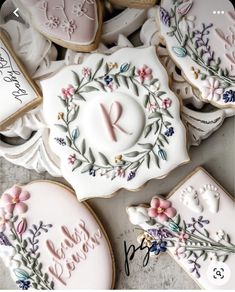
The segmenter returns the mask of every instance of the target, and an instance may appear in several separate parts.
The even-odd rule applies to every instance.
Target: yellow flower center
[[[15,204],[19,202],[19,199],[17,198],[13,198],[12,201],[13,204]]]
[[[157,212],[160,214],[164,212],[166,210],[160,207],[158,209],[157,207]]]

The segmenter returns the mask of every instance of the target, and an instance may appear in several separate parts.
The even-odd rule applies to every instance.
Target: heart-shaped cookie
[[[69,48],[76,51],[81,51],[88,52],[94,50],[98,47],[102,28],[102,5],[100,0],[55,0],[51,1],[41,0],[21,0],[26,9],[28,9],[31,15],[32,22],[37,30],[38,30],[49,39],[63,47]]]
[[[173,59],[182,69],[186,77],[191,84],[200,90],[201,94],[201,99],[206,102],[209,102],[218,107],[235,107],[235,13],[232,3],[228,0],[221,1],[217,0],[162,0],[159,13],[161,33],[165,40],[166,44]]]
[[[114,4],[119,5],[126,7],[135,8],[148,8],[153,6],[159,1],[155,0],[110,0],[110,2]]]
[[[9,268],[12,276],[18,286],[22,289],[32,288],[37,289],[109,289],[113,287],[114,269],[113,257],[109,241],[103,228],[95,215],[87,204],[79,203],[71,190],[60,184],[48,181],[36,181],[24,186],[15,186],[4,193],[0,199],[0,256]]]
[[[51,130],[50,143],[51,147],[61,160],[61,168],[63,176],[71,183],[79,199],[83,200],[87,198],[102,196],[109,196],[121,188],[135,190],[142,186],[148,180],[154,178],[162,178],[179,165],[188,161],[186,131],[179,115],[180,107],[178,99],[168,87],[168,77],[156,54],[155,47],[143,48],[145,49],[129,48],[121,49],[111,55],[95,54],[90,55],[82,64],[66,67],[50,79],[41,82],[44,95],[44,115]],[[174,154],[177,148],[177,155]]]

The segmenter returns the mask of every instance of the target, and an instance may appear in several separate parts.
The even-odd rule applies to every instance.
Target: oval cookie
[[[179,165],[188,161],[188,157],[186,145],[186,132],[180,118],[180,106],[177,97],[169,90],[167,74],[156,56],[155,47],[142,49],[126,48],[119,50],[112,55],[92,54],[80,65],[68,66],[51,78],[41,82],[44,94],[44,115],[51,130],[50,143],[51,147],[60,158],[62,174],[72,185],[79,199],[83,200],[88,198],[102,196],[109,196],[121,188],[132,190],[139,188],[150,179],[163,177]],[[179,150],[175,156],[175,149]]]
[[[107,236],[103,228],[93,212],[87,204],[79,203],[71,190],[60,184],[48,181],[36,181],[24,186],[15,186],[5,192],[1,197],[0,202],[1,206],[0,211],[0,255],[5,263],[9,268],[12,276],[18,286],[22,289],[34,288],[39,289],[112,289],[114,270],[113,256]]]
[[[235,107],[235,13],[232,3],[228,0],[221,1],[219,0],[186,0],[182,1],[176,0],[162,0],[159,13],[161,33],[165,40],[170,53],[174,60],[182,69],[189,82],[200,90],[202,100],[213,104],[218,107]]]

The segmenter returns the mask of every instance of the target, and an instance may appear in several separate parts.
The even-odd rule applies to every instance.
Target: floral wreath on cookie
[[[231,76],[229,68],[225,68],[221,66],[221,59],[217,57],[210,45],[210,41],[209,37],[211,28],[213,27],[213,23],[205,24],[203,22],[201,28],[195,28],[195,22],[196,16],[187,16],[193,4],[193,0],[172,0],[173,6],[169,12],[161,6],[159,11],[161,22],[170,29],[166,34],[170,37],[174,37],[179,45],[171,48],[174,54],[178,57],[183,58],[187,56],[191,58],[197,65],[203,68],[203,72],[199,69],[192,67],[191,70],[195,79],[199,78],[204,81],[202,89],[202,97],[208,100],[213,100],[217,101],[223,99],[223,103],[235,103],[235,91],[229,88],[235,85],[235,76]],[[234,35],[228,36],[226,39],[224,35],[219,29],[215,29],[218,35],[226,44],[228,50],[227,57],[234,66],[235,62],[235,52],[231,52],[233,44]],[[232,14],[231,17],[235,17]]]
[[[151,201],[150,208],[140,207],[136,210],[140,215],[143,221],[150,227],[138,236],[137,240],[150,248],[150,256],[158,256],[161,252],[166,252],[168,248],[174,248],[174,255],[178,257],[178,259],[187,259],[189,266],[189,272],[194,273],[197,278],[201,277],[200,272],[200,261],[205,261],[208,259],[214,261],[221,261],[225,262],[228,258],[230,254],[235,253],[235,244],[232,243],[228,234],[221,230],[216,231],[212,237],[205,227],[210,224],[210,221],[200,216],[198,218],[192,217],[190,222],[182,221],[180,214],[177,214],[177,210],[173,207],[171,201],[155,197]]]
[[[25,214],[29,208],[25,202],[30,198],[30,194],[26,191],[23,191],[20,187],[14,186],[8,193],[4,193],[1,198],[0,201],[2,208],[0,208],[0,244],[1,246],[0,251],[6,264],[10,269],[16,279],[16,284],[23,290],[27,290],[31,287],[35,289],[52,290],[54,289],[54,282],[50,279],[48,274],[42,271],[43,265],[40,261],[39,243],[41,234],[48,232],[52,225],[50,224],[44,224],[41,220],[38,225],[33,224],[29,229]],[[31,235],[28,237],[23,237],[27,229]],[[5,230],[9,235],[9,239],[5,233]]]
[[[139,168],[144,162],[150,169],[150,157],[153,156],[156,167],[161,168],[161,160],[167,161],[167,153],[164,148],[166,144],[169,144],[168,138],[174,134],[174,129],[171,124],[166,118],[174,119],[169,110],[172,104],[172,100],[168,97],[162,98],[166,95],[166,91],[160,91],[159,79],[152,77],[152,69],[145,65],[141,68],[137,68],[129,63],[124,63],[119,66],[116,62],[104,63],[103,57],[97,64],[94,73],[91,68],[85,67],[82,70],[82,78],[78,73],[73,72],[75,78],[76,86],[69,85],[68,87],[61,90],[62,95],[58,97],[62,103],[66,111],[58,113],[58,119],[63,123],[55,125],[63,132],[66,133],[66,139],[59,137],[55,138],[56,142],[63,146],[68,146],[74,153],[68,157],[68,163],[72,165],[72,170],[81,169],[81,173],[88,173],[92,176],[101,175],[113,180],[117,177],[123,178],[127,177],[127,181],[134,179]],[[71,123],[79,116],[79,105],[75,102],[87,102],[83,94],[84,93],[101,90],[107,92],[112,92],[118,89],[121,84],[134,92],[135,96],[143,99],[142,103],[145,109],[148,113],[148,123],[144,130],[144,137],[138,145],[136,150],[129,153],[124,153],[117,156],[111,162],[101,151],[97,155],[101,163],[97,163],[97,159],[92,150],[86,142],[83,138],[78,147],[79,128],[71,129]],[[143,87],[147,94],[142,97],[139,96],[139,87]],[[154,141],[150,143],[147,139],[150,133],[154,133]],[[100,69],[104,69],[104,73],[100,73]]]

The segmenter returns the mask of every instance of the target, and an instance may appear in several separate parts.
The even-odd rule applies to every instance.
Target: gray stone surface
[[[157,261],[152,260],[146,268],[142,268],[143,254],[137,253],[131,265],[131,274],[128,278],[124,272],[124,264],[123,241],[125,240],[129,243],[136,243],[136,238],[138,231],[129,223],[125,210],[126,206],[145,202],[149,202],[152,196],[158,194],[167,194],[173,187],[196,167],[200,165],[204,166],[225,188],[229,192],[234,196],[234,170],[235,160],[234,117],[226,120],[222,128],[205,141],[199,147],[190,149],[191,163],[180,167],[174,171],[166,178],[162,180],[151,180],[140,192],[128,192],[124,190],[120,191],[117,195],[109,199],[95,199],[89,200],[89,203],[97,214],[104,226],[110,238],[114,251],[116,262],[117,277],[116,282],[116,288],[123,289],[197,289],[198,287],[186,273],[167,254],[161,255]],[[0,194],[6,189],[16,183],[24,184],[36,179],[49,179],[64,182],[64,179],[55,179],[46,174],[39,175],[33,171],[26,170],[20,167],[15,166],[0,158]],[[14,284],[10,279],[9,275],[6,269],[0,260],[0,289],[16,288]],[[176,156],[178,150],[176,148]]]

